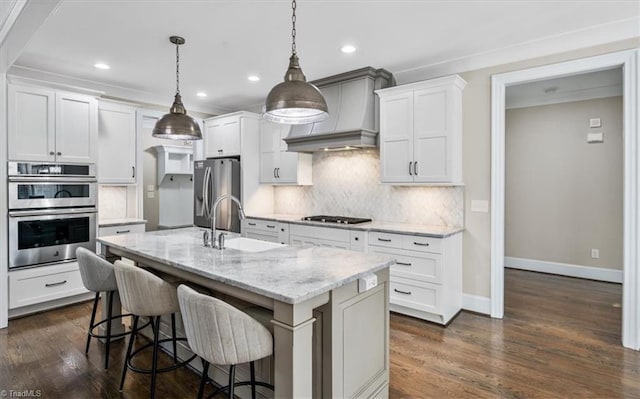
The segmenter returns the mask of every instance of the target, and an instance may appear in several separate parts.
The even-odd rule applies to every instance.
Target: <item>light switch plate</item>
[[[593,133],[588,133],[587,138],[587,142],[590,143],[602,143],[603,141],[603,132],[597,132]]]
[[[472,200],[471,203],[471,211],[473,212],[488,213],[489,211],[489,201],[487,200]]]
[[[589,121],[589,126],[592,128],[596,128],[601,127],[601,119],[599,118],[591,118]]]
[[[153,185],[148,185],[147,187],[147,191],[155,191],[155,186]]]
[[[150,198],[155,198],[155,192],[153,191],[148,191],[147,193],[147,197]]]

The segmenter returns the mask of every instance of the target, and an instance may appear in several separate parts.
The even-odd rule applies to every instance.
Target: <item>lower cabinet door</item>
[[[77,262],[71,262],[58,265],[46,266],[14,271],[9,272],[9,309],[13,309],[71,296],[87,293],[88,292],[83,285]]]

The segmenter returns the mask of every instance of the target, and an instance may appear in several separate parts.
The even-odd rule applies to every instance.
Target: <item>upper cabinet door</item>
[[[56,161],[61,162],[89,163],[96,162],[98,155],[98,111],[97,100],[90,96],[71,93],[56,92],[56,135],[55,139],[56,147]]]
[[[415,91],[414,96],[414,177],[415,182],[451,182],[451,163],[450,150],[451,130],[450,122],[452,118],[450,95],[447,86],[438,88]]]
[[[98,183],[119,183],[126,184],[135,183],[136,177],[136,128],[135,107],[101,100],[99,106],[99,146],[98,169]]]
[[[24,87],[8,85],[8,154],[9,160],[18,161],[55,161],[55,92],[51,90],[29,87]]]
[[[280,150],[279,146],[280,136],[280,125],[261,119],[259,123],[259,182],[262,184],[272,184],[276,182],[276,166]]]
[[[381,183],[396,183],[413,182],[413,171],[411,170],[413,158],[413,126],[414,122],[413,93],[409,92],[380,99],[380,135]]]
[[[205,155],[207,158],[228,156],[240,156],[240,118],[236,116],[231,116],[227,118],[217,118],[205,122]]]

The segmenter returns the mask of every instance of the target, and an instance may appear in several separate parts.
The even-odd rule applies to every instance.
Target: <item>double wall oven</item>
[[[9,242],[9,268],[31,267],[75,259],[75,251],[79,246],[95,251],[95,243],[97,219],[97,182],[94,164],[69,164],[8,162]]]

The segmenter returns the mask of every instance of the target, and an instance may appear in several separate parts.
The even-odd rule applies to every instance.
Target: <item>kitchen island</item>
[[[388,362],[389,314],[388,269],[395,261],[387,256],[371,255],[338,249],[307,246],[289,246],[246,239],[234,234],[227,235],[227,249],[219,250],[202,246],[202,229],[196,228],[179,229],[99,238],[103,253],[109,258],[124,257],[165,274],[272,310],[272,320],[274,335],[274,381],[276,398],[346,397],[387,397],[389,373]],[[367,290],[359,289],[358,280],[373,275],[377,276],[377,285]]]

